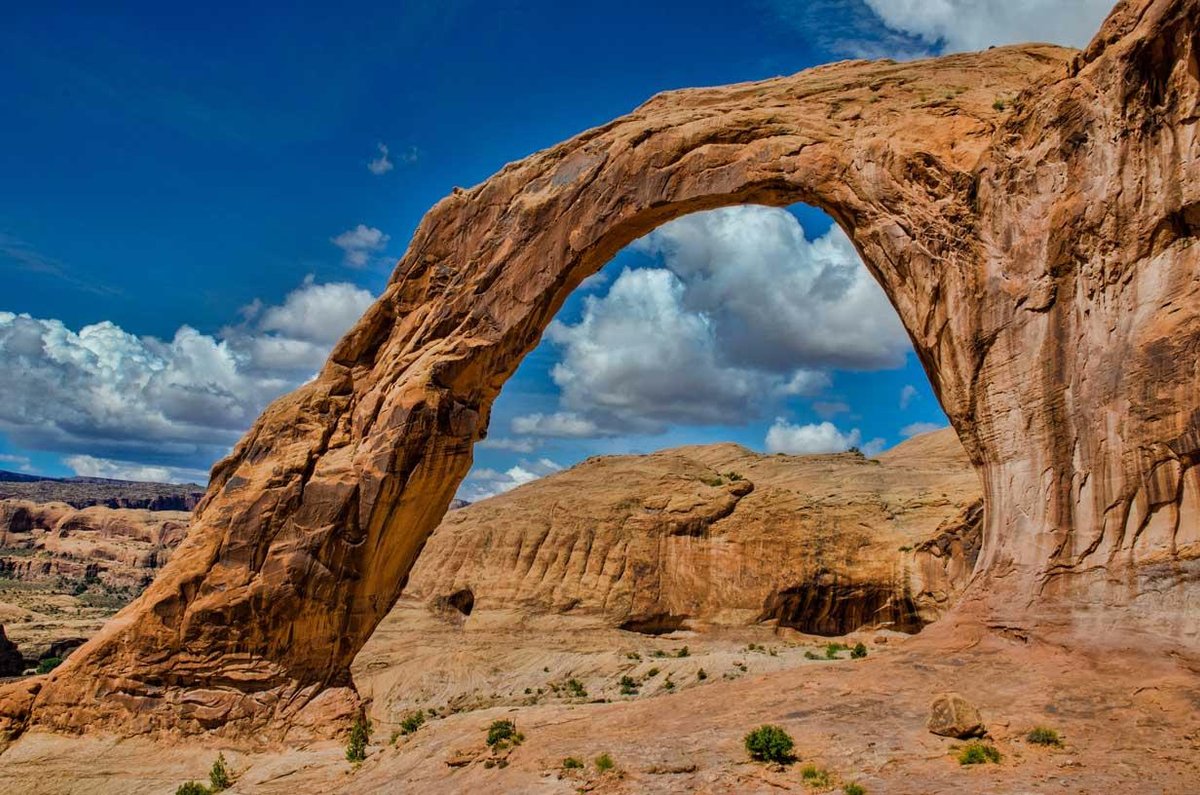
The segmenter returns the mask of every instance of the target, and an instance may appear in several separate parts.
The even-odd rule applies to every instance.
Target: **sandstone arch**
[[[1148,626],[1160,641],[1196,650],[1195,578],[1200,567],[1200,278],[1200,140],[1196,136],[1200,0],[1136,0],[1121,4],[1086,52],[1028,45],[909,64],[848,62],[760,83],[662,94],[633,113],[506,168],[485,183],[442,200],[424,219],[384,294],[338,345],[318,379],[272,405],[214,473],[190,536],[153,586],[55,673],[0,692],[0,712],[10,734],[32,724],[67,730],[103,726],[122,732],[215,730],[266,737],[328,729],[356,707],[348,664],[399,593],[409,568],[470,465],[472,444],[484,435],[491,401],[571,290],[632,239],[686,212],[743,202],[779,205],[802,201],[824,208],[845,228],[898,310],[937,394],[983,477],[988,511],[972,616],[1020,633],[1055,632],[1095,640],[1098,625]]]

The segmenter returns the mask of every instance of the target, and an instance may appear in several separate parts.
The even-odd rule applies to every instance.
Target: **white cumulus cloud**
[[[550,414],[537,413],[515,417],[510,424],[514,433],[532,436],[567,438],[587,438],[603,435],[603,431],[594,421],[572,412],[557,412]]]
[[[369,227],[363,224],[358,224],[355,228],[342,233],[330,239],[334,245],[343,250],[345,263],[349,266],[359,268],[366,266],[373,254],[382,251],[386,244],[390,240],[390,236],[375,227]]]
[[[472,503],[499,494],[561,470],[562,466],[545,457],[534,460],[524,460],[504,471],[488,468],[479,468],[471,471],[460,487],[458,497]]]
[[[793,425],[782,418],[778,418],[768,430],[765,441],[767,451],[771,453],[806,454],[843,452],[861,443],[861,432],[856,428],[844,433],[831,422],[827,421],[815,424]]]
[[[969,51],[985,49],[989,46],[1033,42],[1046,42],[1077,47],[1084,47],[1095,34],[1114,4],[1113,0],[948,0],[863,0],[889,29],[907,34],[946,51]]]
[[[943,424],[928,422],[916,422],[905,426],[900,430],[900,434],[907,438],[934,431],[947,427]]]
[[[242,321],[211,336],[184,325],[169,340],[135,335],[106,320],[74,331],[58,320],[0,312],[0,367],[8,376],[0,381],[0,429],[18,447],[72,454],[68,465],[80,473],[112,477],[137,467],[155,468],[151,474],[190,478],[228,450],[270,400],[311,377],[321,365],[333,344],[373,300],[369,292],[347,284],[317,284],[308,278],[278,306],[264,307],[259,301],[244,310]]]

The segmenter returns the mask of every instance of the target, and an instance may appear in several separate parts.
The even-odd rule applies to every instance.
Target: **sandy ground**
[[[347,762],[339,742],[247,753],[212,743],[28,733],[0,756],[0,793],[170,793],[186,779],[203,780],[218,750],[223,750],[237,775],[234,793],[460,793],[838,792],[849,781],[872,793],[1200,793],[1200,677],[1180,659],[1125,649],[1098,658],[990,635],[963,637],[935,624],[917,636],[862,634],[870,653],[866,659],[811,660],[804,652],[823,656],[826,639],[771,632],[768,628],[651,637],[596,627],[563,616],[528,619],[510,614],[473,615],[464,621],[439,617],[412,603],[396,611],[356,662],[355,680],[371,702],[373,733],[367,760],[357,767]],[[1001,763],[963,768],[954,757],[959,741],[933,736],[924,726],[935,693],[957,690],[981,708]],[[796,739],[799,761],[785,768],[750,761],[742,745],[745,732],[765,722],[781,725]],[[490,753],[484,741],[491,721],[513,719],[526,740],[506,755]],[[1023,737],[1035,725],[1060,731],[1065,746],[1049,749],[1029,744]],[[395,736],[403,714],[424,709],[429,720],[414,734]],[[808,787],[801,772],[807,764],[829,771],[829,787]],[[617,770],[599,774],[592,761],[602,752],[611,755]],[[637,696],[619,694],[621,675],[641,682]],[[584,770],[563,770],[566,756],[585,761]],[[588,694],[571,696],[566,682],[574,677]]]

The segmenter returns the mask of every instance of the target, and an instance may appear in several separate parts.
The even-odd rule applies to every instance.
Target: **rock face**
[[[685,213],[738,203],[817,204],[840,222],[896,307],[937,394],[984,483],[984,542],[964,619],[1019,634],[1054,633],[1065,643],[1121,643],[1136,631],[1147,645],[1196,651],[1200,562],[1200,279],[1200,139],[1196,134],[1200,93],[1200,0],[1130,0],[1119,4],[1085,52],[1029,45],[906,64],[847,62],[765,82],[661,94],[630,114],[509,166],[475,189],[454,191],[425,217],[384,293],[337,346],[319,376],[269,408],[213,475],[190,535],[153,586],[44,681],[0,694],[0,719],[10,734],[33,724],[68,730],[103,726],[120,732],[221,730],[231,735],[268,737],[328,731],[357,709],[349,663],[397,598],[426,539],[442,517],[487,427],[491,403],[571,291],[630,241]]]
[[[645,456],[600,457],[447,515],[431,536],[411,574],[404,595],[468,616],[475,608],[596,616],[612,627],[654,634],[686,628],[772,621],[811,634],[840,635],[871,625],[912,632],[935,619],[970,578],[982,532],[979,482],[952,429],[905,442],[874,461],[855,454],[812,456],[760,455],[733,444],[677,448]]]
[[[21,499],[38,503],[60,502],[78,508],[101,506],[117,509],[141,509],[157,511],[191,511],[203,496],[203,488],[195,484],[174,484],[79,477],[71,478],[49,478],[0,471],[0,499]]]

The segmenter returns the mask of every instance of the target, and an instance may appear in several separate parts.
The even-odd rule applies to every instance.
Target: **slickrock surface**
[[[664,93],[622,118],[508,166],[483,184],[446,197],[423,220],[383,295],[339,344],[319,376],[269,408],[214,474],[188,539],[146,593],[48,678],[0,690],[0,728],[11,736],[32,728],[164,733],[213,732],[254,742],[343,731],[359,706],[349,664],[397,599],[414,562],[471,463],[472,445],[486,433],[491,403],[571,291],[629,241],[687,212],[738,203],[817,204],[842,224],[897,309],[937,394],[981,476],[986,508],[979,574],[954,619],[961,634],[981,626],[1037,643],[1047,640],[1073,649],[1132,647],[1195,662],[1200,636],[1200,371],[1200,135],[1200,0],[1122,1],[1084,53],[1036,44],[911,63],[845,62],[759,83]]]
[[[603,456],[448,515],[431,536],[411,574],[404,596],[462,613],[488,609],[595,616],[605,625],[650,633],[715,625],[742,625],[769,619],[810,634],[841,635],[867,625],[912,631],[937,618],[965,583],[975,563],[981,534],[979,482],[952,429],[903,443],[874,461],[853,453],[819,456],[760,455],[734,444],[676,448],[645,456]]]

